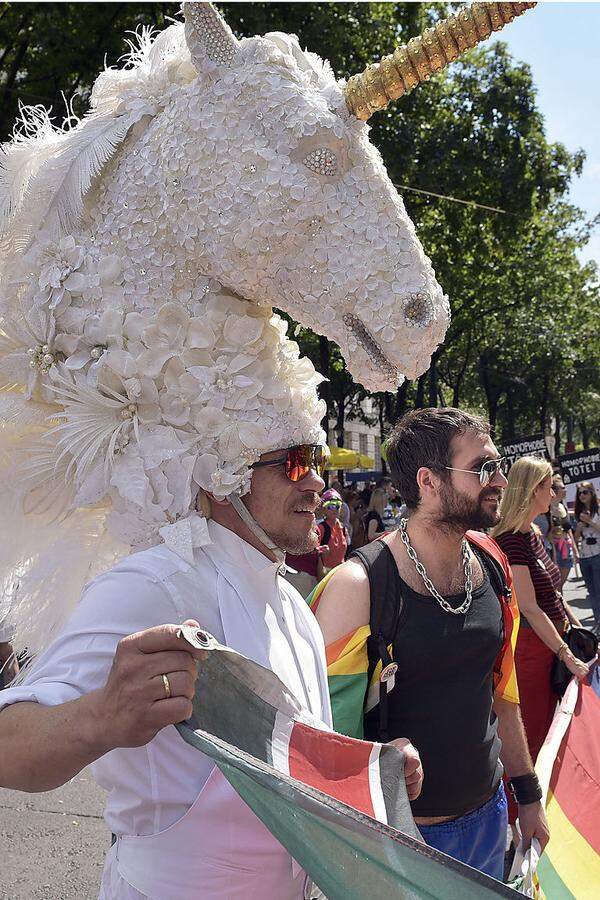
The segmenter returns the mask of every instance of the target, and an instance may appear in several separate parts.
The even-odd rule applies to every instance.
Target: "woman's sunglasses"
[[[579,489],[578,492],[579,495],[589,494],[592,492],[588,489]]]
[[[287,449],[284,455],[271,460],[255,462],[250,468],[285,465],[285,476],[292,482],[297,482],[305,478],[312,469],[321,477],[324,472],[330,457],[329,448],[324,445],[301,444]]]

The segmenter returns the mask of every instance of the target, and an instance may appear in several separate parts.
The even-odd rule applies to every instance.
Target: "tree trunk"
[[[416,409],[420,409],[425,407],[425,382],[427,378],[428,373],[427,372],[419,377],[417,384],[417,388],[414,407]]]
[[[397,390],[396,394],[395,411],[393,421],[390,423],[394,425],[402,416],[405,412],[407,407],[407,396],[409,384],[408,380],[406,378]]]
[[[452,404],[454,408],[459,408],[460,402],[460,381],[458,380],[454,383],[453,390],[453,395]]]
[[[433,353],[429,371],[429,391],[428,402],[430,407],[436,407],[438,402],[438,383],[437,364],[438,354]]]
[[[555,419],[555,453],[556,459],[560,455],[561,445],[561,418],[557,415]]]
[[[550,375],[549,371],[544,372],[542,399],[540,410],[540,429],[543,435],[545,435],[547,426],[548,414],[549,393],[550,379]]]
[[[508,437],[514,437],[516,434],[516,418],[513,397],[513,392],[509,389],[506,395],[506,409],[507,415]]]
[[[321,423],[326,435],[326,439],[329,444],[329,415],[331,399],[330,382],[327,380],[319,384],[318,389],[320,398],[324,400],[326,404],[326,411]],[[327,379],[329,378],[329,340],[325,337],[319,336],[319,353],[320,361],[319,370],[322,375]]]
[[[494,437],[497,420],[498,405],[500,397],[500,393],[493,389],[490,378],[487,360],[483,353],[479,362],[479,370],[482,384],[485,392],[488,411],[488,419],[490,426],[492,437]]]

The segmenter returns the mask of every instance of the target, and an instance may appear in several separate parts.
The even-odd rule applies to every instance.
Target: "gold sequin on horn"
[[[397,48],[393,54],[385,57],[378,63],[369,66],[361,73],[350,78],[345,89],[345,97],[348,108],[357,118],[366,121],[374,112],[385,108],[390,101],[398,98],[409,92],[420,83],[429,79],[431,75],[457,59],[461,53],[474,47],[530,8],[535,7],[535,2],[477,2],[425,31],[422,35]]]

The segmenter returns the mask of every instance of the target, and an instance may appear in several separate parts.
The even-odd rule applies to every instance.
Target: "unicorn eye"
[[[320,175],[333,177],[339,174],[338,156],[334,151],[326,147],[320,147],[314,149],[304,157],[302,161],[305,166],[312,171]]]
[[[344,141],[338,137],[330,128],[321,127],[314,134],[303,137],[289,155],[291,160],[297,164],[301,165],[316,175],[323,181],[339,178],[346,172],[348,165],[348,152]]]

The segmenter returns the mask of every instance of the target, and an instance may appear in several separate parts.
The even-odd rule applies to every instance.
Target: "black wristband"
[[[511,790],[517,803],[523,805],[538,802],[542,797],[542,790],[535,771],[524,775],[511,778],[508,783]]]

